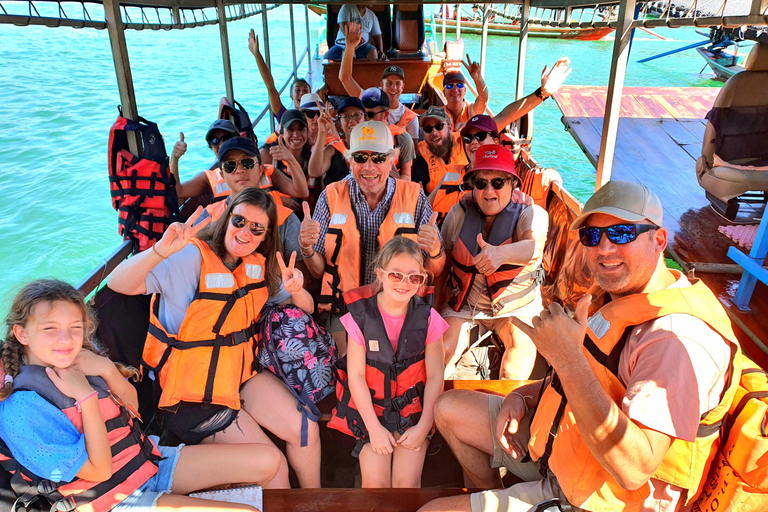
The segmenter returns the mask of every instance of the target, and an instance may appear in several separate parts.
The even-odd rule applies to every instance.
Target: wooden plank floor
[[[664,88],[626,87],[623,92],[617,142],[612,178],[641,182],[653,190],[661,199],[664,209],[664,226],[669,232],[669,249],[681,260],[694,267],[698,264],[734,264],[726,254],[733,242],[718,231],[718,226],[730,224],[713,211],[695,176],[695,163],[701,152],[701,145],[706,123],[705,116],[711,107],[720,88]],[[564,116],[562,121],[593,165],[597,165],[605,106],[606,88],[589,86],[563,86],[554,97]],[[744,331],[742,336],[745,349],[762,367],[768,367],[768,355],[764,352],[768,341],[768,294],[764,285],[758,283],[749,312],[742,312],[732,304],[740,274],[699,273],[695,275],[702,278],[720,299],[736,324]]]

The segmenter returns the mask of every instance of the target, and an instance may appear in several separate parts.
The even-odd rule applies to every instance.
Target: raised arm
[[[317,138],[313,146],[308,166],[308,176],[311,178],[321,178],[329,170],[334,151],[334,147],[326,147],[326,139],[333,129],[333,120],[327,112],[321,106],[321,110],[318,120],[318,131]]]
[[[343,24],[343,32],[345,36],[346,44],[343,54],[339,72],[339,78],[348,95],[352,97],[362,97],[363,90],[353,78],[353,64],[355,49],[362,40],[361,25],[357,21]]]
[[[467,56],[467,67],[476,87],[477,97],[473,105],[474,115],[484,114],[489,100],[489,93],[488,88],[480,72],[480,65],[476,62],[472,62],[468,53]]]
[[[173,148],[169,163],[169,167],[176,180],[176,185],[175,187],[178,198],[183,198],[196,197],[204,193],[208,184],[207,178],[204,172],[199,173],[189,180],[185,182],[181,181],[179,173],[179,160],[185,154],[187,149],[187,145],[184,140],[184,134],[180,132],[180,139],[175,144]]]
[[[277,117],[283,108],[283,105],[278,91],[275,86],[274,79],[269,69],[260,52],[258,38],[252,28],[249,34],[249,41],[248,46],[249,50],[254,56],[261,76],[267,91],[271,110]]]

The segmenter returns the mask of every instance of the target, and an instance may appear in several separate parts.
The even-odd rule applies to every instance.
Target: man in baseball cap
[[[414,144],[413,140],[405,129],[393,124],[389,120],[390,113],[389,104],[389,97],[383,90],[377,87],[372,87],[364,91],[362,95],[362,99],[368,119],[384,122],[388,127],[394,138],[395,147],[399,149],[399,156],[396,162],[395,166],[401,178],[411,179],[411,173],[412,163],[416,156]]]
[[[426,505],[423,510],[527,510],[541,501],[555,499],[564,511],[576,506],[581,510],[680,510],[700,490],[717,446],[718,428],[702,434],[702,425],[720,425],[737,388],[740,371],[738,342],[721,302],[701,281],[690,280],[679,271],[668,269],[663,256],[668,242],[660,199],[649,189],[638,183],[614,180],[601,187],[587,202],[571,228],[578,230],[587,266],[597,285],[577,302],[572,316],[554,302],[530,326],[513,317],[510,321],[532,339],[538,351],[551,365],[558,379],[521,386],[506,397],[484,398],[473,392],[446,392],[436,404],[437,425],[465,468],[476,468],[470,476],[473,487],[499,489],[501,482],[486,464],[491,453],[495,465],[503,465],[524,481],[507,489],[488,491],[457,499],[439,500]],[[550,470],[543,479],[538,472],[542,459]]]
[[[527,322],[540,313],[543,307],[539,291],[540,269],[548,228],[548,213],[538,205],[514,203],[513,193],[520,183],[513,155],[500,144],[481,145],[476,151],[475,164],[465,177],[465,190],[472,191],[451,208],[441,226],[447,252],[455,263],[449,271],[455,285],[449,305],[442,313],[449,325],[445,340],[446,378],[465,378],[477,368],[467,367],[468,359],[461,357],[469,346],[469,329],[474,325],[480,325],[480,332],[493,331],[504,344],[505,350],[501,366],[501,379],[529,379],[537,356],[531,339],[508,322],[512,315]]]
[[[347,143],[353,128],[366,119],[366,110],[361,98],[353,96],[349,96],[342,99],[337,109],[339,125],[341,129],[341,138],[336,132],[332,118],[326,114],[321,114],[318,123],[318,135],[312,150],[308,168],[308,175],[312,180],[321,178],[326,186],[344,178],[349,172],[345,154],[348,148]]]
[[[477,93],[477,97],[474,103],[469,103],[464,100],[467,91],[466,82],[463,74],[459,71],[447,71],[443,78],[443,94],[446,100],[446,110],[452,121],[452,130],[459,130],[475,115],[483,114],[489,100],[489,94],[487,86],[480,72],[479,64],[471,61],[467,54],[467,64],[470,75],[474,81]]]
[[[300,239],[302,254],[309,270],[315,277],[322,278],[322,288],[319,309],[332,315],[328,322],[343,355],[346,345],[346,334],[338,319],[345,309],[342,292],[375,282],[375,269],[371,264],[381,247],[399,232],[417,242],[423,253],[425,269],[434,275],[441,273],[445,260],[442,244],[431,207],[421,187],[415,183],[390,177],[390,171],[397,155],[390,129],[383,122],[369,121],[355,126],[349,135],[349,149],[347,155],[351,175],[339,181],[328,185],[319,197],[313,217],[309,217],[309,206],[305,204],[305,219],[302,225]]]

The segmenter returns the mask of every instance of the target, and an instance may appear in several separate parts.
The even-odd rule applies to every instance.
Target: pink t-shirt
[[[383,320],[388,337],[394,352],[396,352],[399,338],[406,316],[392,316],[387,314],[379,307],[379,311]],[[427,346],[439,339],[448,328],[448,324],[433,307],[430,314],[426,343]],[[353,342],[364,347],[366,346],[365,339],[359,327],[349,312],[340,318],[340,320]]]

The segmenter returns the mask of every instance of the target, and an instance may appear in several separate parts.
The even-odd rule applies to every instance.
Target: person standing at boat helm
[[[277,177],[277,181],[285,179],[294,184],[306,186],[306,181],[303,172],[297,172],[295,177],[286,178],[283,173],[273,171],[270,166],[261,165],[259,158],[259,152],[255,143],[250,138],[236,137],[225,142],[221,147],[217,164],[225,184],[232,193],[221,200],[208,205],[197,219],[196,224],[204,221],[210,216],[214,222],[222,216],[229,206],[233,196],[248,188],[261,188],[265,181],[265,175],[268,171],[273,175],[283,175]],[[282,195],[275,190],[267,190],[275,201],[277,216],[277,231],[287,255],[296,252],[300,261],[301,253],[298,238],[300,227],[300,221],[295,213],[281,203]],[[281,143],[278,147],[286,147]]]
[[[349,160],[351,175],[340,181],[328,185],[321,194],[312,218],[308,203],[304,203],[304,219],[301,226],[300,243],[304,262],[313,276],[322,279],[321,295],[318,301],[318,309],[326,313],[329,331],[333,334],[342,356],[346,348],[346,334],[338,318],[346,311],[341,294],[345,291],[372,283],[376,276],[371,264],[380,248],[396,235],[403,235],[417,242],[424,255],[426,270],[434,275],[441,273],[445,262],[442,241],[435,223],[436,217],[420,186],[413,182],[391,178],[389,174],[397,154],[391,133],[383,122],[371,121],[356,125],[349,135],[350,148],[346,155]]]
[[[445,73],[443,79],[443,94],[447,103],[445,109],[451,120],[451,131],[459,131],[471,117],[484,113],[489,100],[489,93],[488,88],[480,72],[480,64],[471,61],[467,53],[467,65],[469,69],[469,73],[475,83],[477,93],[477,97],[473,103],[465,102],[465,97],[467,90],[465,78],[461,71],[450,71]]]
[[[394,146],[399,152],[395,167],[398,172],[398,177],[410,180],[412,163],[416,157],[414,143],[410,135],[402,128],[389,122],[389,99],[386,93],[380,88],[375,87],[367,89],[363,92],[362,99],[366,111],[367,119],[382,122],[387,125],[393,136]]]
[[[389,100],[389,123],[405,129],[414,140],[418,140],[418,115],[399,101],[404,88],[404,71],[399,66],[390,65],[383,70],[380,87],[386,93]],[[339,78],[349,96],[362,98],[364,92],[353,76],[353,60],[351,52],[344,51],[339,72]],[[361,36],[359,24],[350,23],[344,29],[347,48],[354,47],[359,43]]]
[[[424,140],[419,142],[417,146],[419,155],[414,161],[411,171],[411,179],[421,184],[428,195],[432,205],[441,204],[443,208],[438,208],[438,225],[441,225],[445,215],[453,204],[444,205],[442,199],[443,192],[435,192],[441,187],[454,187],[458,190],[468,161],[462,144],[461,135],[457,132],[452,132],[450,128],[451,119],[444,109],[438,106],[432,106],[419,117]]]
[[[295,254],[286,265],[278,248],[276,204],[271,195],[260,189],[248,188],[235,195],[220,219],[201,232],[204,223],[192,226],[202,207],[185,223],[173,223],[153,247],[122,262],[109,276],[108,287],[125,295],[155,294],[150,311],[150,326],[141,358],[162,389],[159,406],[163,411],[165,426],[187,444],[214,442],[228,444],[254,443],[272,444],[263,428],[287,442],[286,456],[302,487],[320,487],[320,442],[318,425],[311,421],[302,433],[302,414],[296,407],[296,397],[286,385],[269,371],[255,373],[253,369],[255,338],[262,309],[265,305],[293,303],[310,315],[314,309],[314,300],[303,287],[303,274],[294,267]],[[284,460],[278,475],[282,487],[288,487],[288,468]]]
[[[339,105],[337,111],[344,140],[343,139],[330,136],[335,133],[333,118],[325,111],[321,111],[318,121],[318,137],[313,147],[308,169],[308,178],[322,178],[325,186],[343,179],[349,174],[349,165],[346,157],[347,147],[345,140],[348,141],[352,130],[360,123],[366,120],[366,110],[363,102],[359,98],[350,96],[343,99]]]
[[[537,205],[517,203],[512,197],[520,183],[512,154],[501,145],[481,145],[475,155],[475,163],[465,178],[465,186],[471,191],[449,210],[442,227],[442,233],[451,263],[448,267],[447,285],[451,296],[442,314],[449,324],[449,330],[445,337],[446,378],[452,378],[459,360],[470,344],[470,331],[475,325],[480,329],[479,336],[491,330],[505,346],[499,376],[503,379],[526,379],[530,377],[536,358],[536,349],[528,336],[509,321],[513,316],[528,322],[543,309],[539,287],[542,275],[541,261],[548,230],[548,213]]]
[[[229,187],[225,184],[218,167],[197,173],[192,179],[182,182],[179,172],[179,160],[187,152],[187,146],[183,133],[180,133],[180,139],[174,144],[169,163],[170,169],[176,179],[176,193],[180,199],[200,196],[206,193],[209,187],[212,193],[214,201],[221,199],[229,194]],[[206,142],[218,160],[219,147],[227,140],[239,136],[239,132],[235,126],[230,120],[218,119],[211,124],[206,135]]]
[[[346,49],[345,29],[352,24],[360,25],[361,38],[354,50],[354,58],[373,60],[387,60],[379,21],[375,13],[370,9],[370,5],[360,4],[343,4],[337,14],[338,31],[335,43],[325,54],[323,58],[330,60],[341,60],[343,53]]]
[[[436,404],[436,422],[476,488],[500,489],[499,472],[488,466],[489,454],[495,468],[502,464],[525,481],[509,488],[431,502],[421,510],[519,511],[553,497],[586,511],[618,511],[687,510],[706,474],[719,438],[719,425],[729,408],[741,374],[739,348],[727,314],[714,294],[702,283],[666,267],[664,257],[667,239],[660,199],[649,189],[638,183],[614,180],[607,183],[586,202],[580,216],[569,227],[578,231],[588,267],[596,280],[596,287],[576,304],[573,318],[554,302],[530,326],[513,318],[515,325],[526,332],[555,371],[551,379],[522,386],[504,398],[467,391],[448,391]],[[528,453],[535,462],[526,462]]]

